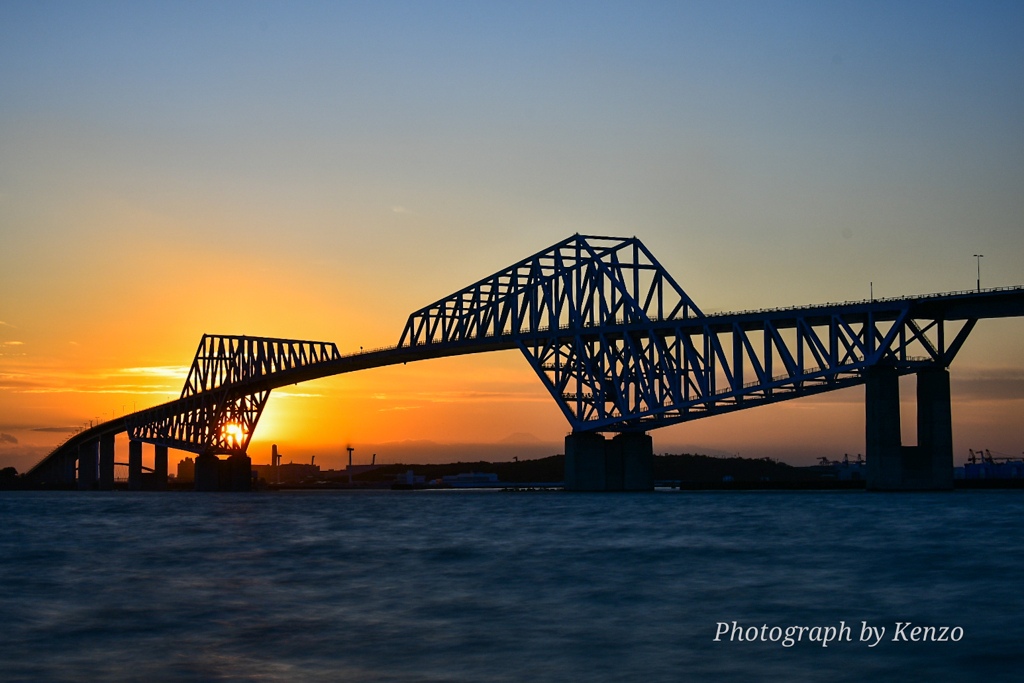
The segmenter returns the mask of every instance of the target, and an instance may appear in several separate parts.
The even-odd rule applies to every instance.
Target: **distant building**
[[[350,465],[344,470],[340,471],[341,474],[349,474],[354,477],[358,475],[385,467],[382,465],[378,466],[378,465],[373,464],[371,465]]]
[[[991,462],[969,463],[955,469],[954,477],[960,479],[1019,479],[1024,478],[1024,461],[1019,460],[1015,461],[1010,460],[1005,462]]]
[[[297,483],[321,478],[321,467],[314,465],[315,455],[309,464],[291,462],[287,464],[282,464],[282,454],[278,449],[277,444],[272,444],[271,455],[271,464],[267,465],[252,464],[252,470],[258,479],[262,479],[269,484],[284,483]]]
[[[489,473],[461,473],[456,475],[447,475],[442,477],[442,483],[457,487],[468,487],[484,485],[497,485],[500,483],[497,474]]]
[[[178,462],[176,481],[181,482],[194,482],[195,464],[191,457],[187,457]]]
[[[976,452],[969,448],[969,456],[965,466],[954,468],[954,479],[1024,479],[1024,458],[999,454],[994,455],[990,450],[986,449]]]
[[[851,462],[847,459],[841,462],[835,463],[834,466],[838,480],[843,481],[848,481],[867,480],[866,462],[858,456],[859,460]]]
[[[257,477],[271,484],[276,483],[295,483],[320,478],[321,471],[319,466],[312,464],[292,463],[277,465],[252,465],[252,469],[257,473]]]
[[[801,468],[805,471],[819,475],[822,479],[835,479],[841,481],[866,481],[866,462],[859,453],[856,460],[851,460],[847,453],[842,460],[829,461],[826,457],[819,458],[819,465]]]
[[[395,484],[407,484],[405,485],[421,484],[425,484],[425,476],[420,476],[414,475],[414,470],[408,470],[406,473],[395,475]]]

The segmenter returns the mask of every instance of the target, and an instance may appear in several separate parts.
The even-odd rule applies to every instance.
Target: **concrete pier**
[[[653,441],[651,436],[645,433],[622,433],[615,436],[608,445],[616,449],[621,455],[623,463],[623,491],[650,491],[654,489],[653,466]]]
[[[95,486],[97,479],[97,468],[98,440],[90,440],[80,445],[78,455],[78,486],[79,490],[92,490]]]
[[[227,462],[230,472],[230,477],[231,481],[229,490],[234,491],[252,491],[252,474],[251,460],[245,453],[232,455],[228,458]]]
[[[605,438],[601,434],[589,432],[572,433],[565,437],[564,483],[566,491],[607,491],[607,482],[605,456]]]
[[[163,445],[155,445],[154,450],[154,468],[155,490],[160,491],[166,491],[168,480],[168,447]]]
[[[73,453],[67,453],[61,459],[58,465],[59,469],[58,478],[58,482],[62,485],[74,486],[76,482],[76,465],[77,461]]]
[[[922,369],[917,374],[917,404],[918,446],[903,446],[901,440],[900,410],[898,374],[895,368],[876,366],[868,369],[866,377],[866,429],[867,489],[872,490],[949,490],[953,488],[953,464],[950,397],[948,369],[939,367]]]
[[[953,489],[953,445],[949,371],[945,368],[937,367],[922,370],[917,373],[918,431],[918,450],[928,455],[922,464],[922,474],[930,479],[928,488],[941,489]]]
[[[252,491],[251,466],[251,459],[244,453],[233,455],[223,460],[212,454],[198,455],[195,460],[195,491]]]
[[[129,442],[129,490],[136,491],[142,490],[142,452],[143,442],[133,440]]]
[[[220,480],[221,461],[217,456],[210,454],[199,455],[195,458],[194,491],[215,491],[222,490]]]
[[[111,433],[101,435],[99,442],[99,490],[110,491],[114,489],[115,435]]]
[[[565,490],[570,491],[653,491],[653,443],[651,437],[644,433],[622,433],[609,440],[600,434],[592,432],[579,432],[568,435],[565,440]]]
[[[865,398],[866,418],[866,455],[867,485],[868,489],[893,490],[900,488],[902,484],[902,462],[900,412],[898,374],[895,368],[876,366],[867,369]]]

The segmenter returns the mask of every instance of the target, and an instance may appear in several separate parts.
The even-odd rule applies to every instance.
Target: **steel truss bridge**
[[[410,314],[396,346],[343,356],[334,343],[228,335],[203,335],[179,399],[92,427],[63,443],[28,473],[39,482],[64,483],[80,445],[126,430],[131,440],[202,454],[244,454],[271,392],[276,388],[338,374],[413,361],[516,348],[521,351],[575,432],[642,432],[677,423],[863,384],[869,368],[886,367],[901,375],[950,364],[979,319],[1024,315],[1024,287],[1005,288],[705,315],[639,239],[575,235]]]

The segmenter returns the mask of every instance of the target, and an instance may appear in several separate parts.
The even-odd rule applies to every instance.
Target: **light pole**
[[[980,293],[980,258],[984,257],[984,255],[976,254],[974,255],[977,260],[977,289]]]

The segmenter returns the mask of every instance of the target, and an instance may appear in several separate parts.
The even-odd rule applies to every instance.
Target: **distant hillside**
[[[738,457],[718,458],[701,455],[680,454],[676,455],[656,455],[654,459],[654,480],[679,480],[689,482],[721,482],[727,475],[738,481],[760,481],[767,477],[771,481],[791,481],[818,478],[799,468],[767,459],[751,459]],[[564,455],[559,454],[541,459],[491,463],[482,461],[424,465],[418,464],[399,464],[389,465],[355,476],[356,481],[391,481],[396,475],[412,469],[417,476],[424,476],[428,481],[445,476],[471,472],[495,473],[501,482],[558,482],[564,479]],[[345,481],[344,475],[336,480]]]
[[[506,462],[490,463],[481,461],[475,462],[462,462],[443,464],[401,464],[389,465],[355,476],[355,481],[386,481],[394,479],[395,475],[407,472],[411,468],[417,476],[425,476],[428,481],[446,476],[472,472],[497,474],[500,481],[509,483],[522,482],[560,482],[564,476],[564,455],[557,455],[534,460],[525,460],[518,462]],[[340,481],[347,481],[343,476],[334,478]]]
[[[751,459],[739,457],[719,458],[703,455],[680,454],[658,456],[654,458],[654,480],[677,480],[687,482],[721,482],[725,476],[731,476],[736,481],[760,481],[766,478],[770,481],[795,481],[821,478],[819,474],[809,474],[806,470],[769,459]]]

